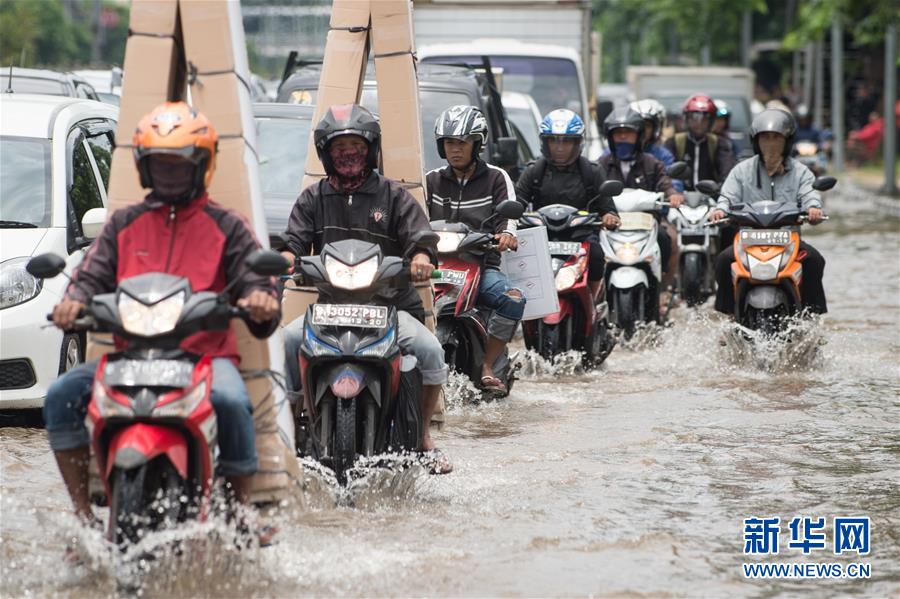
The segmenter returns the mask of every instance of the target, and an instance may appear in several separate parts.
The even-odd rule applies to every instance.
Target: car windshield
[[[296,118],[255,117],[260,160],[260,178],[268,230],[274,233],[280,233],[286,229],[288,220],[295,201],[300,193],[304,174],[311,121]]]
[[[15,226],[15,222],[38,227],[49,227],[51,219],[51,189],[50,178],[51,174],[50,141],[42,139],[5,136],[0,138],[0,220],[5,221],[4,226]]]
[[[69,94],[63,83],[57,80],[25,77],[17,76],[13,74],[12,87],[13,93],[28,93],[63,96],[68,96]],[[9,87],[9,77],[7,73],[6,75],[0,75],[0,91],[6,91]]]
[[[490,56],[491,66],[503,68],[502,85],[504,90],[520,92],[532,96],[542,114],[546,114],[554,109],[567,108],[582,116],[583,107],[578,75],[575,64],[570,60],[563,58],[516,56]],[[453,56],[439,57],[427,57],[423,62],[438,63],[463,63],[478,66],[482,64],[481,56]]]
[[[540,152],[540,130],[537,122],[531,109],[527,108],[511,108],[507,106],[506,111],[508,119],[516,126],[530,149],[533,155],[538,155]]]
[[[434,139],[434,123],[442,111],[451,106],[461,104],[469,105],[473,102],[467,94],[448,90],[432,90],[420,89],[419,94],[423,141],[424,157],[424,171],[428,171],[445,166],[446,162],[439,156]],[[377,95],[375,87],[365,87],[362,94],[361,104],[377,115]]]

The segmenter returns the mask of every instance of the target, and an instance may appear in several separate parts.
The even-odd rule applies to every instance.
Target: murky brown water
[[[240,555],[212,541],[145,577],[148,596],[446,595],[759,596],[790,594],[881,596],[900,594],[900,222],[884,218],[855,192],[829,201],[833,220],[807,236],[827,258],[826,283],[831,312],[821,327],[826,343],[810,366],[783,364],[778,375],[731,363],[715,343],[722,325],[705,310],[695,315],[682,309],[652,347],[616,350],[599,373],[557,377],[545,374],[518,383],[509,401],[482,406],[455,405],[439,440],[455,461],[456,471],[448,477],[395,481],[394,489],[357,492],[356,507],[334,507],[327,493],[317,492],[316,508],[287,515],[276,547]],[[61,562],[62,546],[73,530],[64,493],[41,429],[0,429],[2,460],[2,578],[0,595],[115,595],[113,566],[92,536],[85,540],[99,558],[87,568],[70,568]],[[872,553],[864,558],[835,557],[830,550],[814,552],[808,562],[870,562],[869,580],[752,581],[742,575],[743,551],[743,518],[752,515],[782,517],[782,554],[763,561],[797,561],[803,557],[787,548],[787,522],[795,515],[826,516],[830,543],[832,517],[866,515],[872,519]]]

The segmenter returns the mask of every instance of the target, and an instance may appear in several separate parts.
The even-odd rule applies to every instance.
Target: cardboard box
[[[176,41],[170,38],[158,38],[132,35],[127,40],[124,64],[124,77],[120,110],[116,139],[119,147],[130,145],[139,120],[157,106],[167,100],[183,97],[183,66],[179,64],[179,55],[176,45]]]
[[[527,300],[523,320],[537,319],[559,311],[558,295],[555,286],[555,279],[548,247],[547,228],[542,226],[518,230],[518,250],[513,252],[503,252],[501,256],[501,269],[510,279],[513,285],[523,290]]]
[[[378,0],[371,3],[371,30],[373,50],[376,58],[383,55],[415,51],[411,2],[407,0]]]
[[[220,137],[235,136],[243,136],[245,132],[255,130],[252,112],[240,110],[243,105],[252,105],[249,91],[242,81],[232,72],[215,75],[200,75],[191,86],[191,94],[193,105],[206,115],[215,128]]]
[[[330,21],[330,27],[333,29],[344,28],[368,28],[370,21],[370,0],[334,0],[332,10]],[[381,0],[372,0],[371,4],[378,4]]]
[[[133,151],[131,147],[116,147],[113,153],[108,190],[108,217],[114,211],[132,204],[141,202],[149,192],[141,187],[138,173],[133,156]]]
[[[305,314],[308,307],[316,302],[318,298],[318,291],[313,287],[298,287],[292,281],[288,281],[285,287],[282,299],[282,325],[286,326],[301,316]]]
[[[214,72],[233,71],[239,74],[248,81],[250,72],[246,49],[240,3],[228,0],[181,0],[180,5],[181,26],[184,32],[185,52],[187,59],[197,67],[201,74]]]
[[[178,8],[178,0],[132,0],[130,8],[129,23],[129,29],[134,33],[161,36],[175,34],[177,28]],[[182,1],[182,6],[190,3]]]

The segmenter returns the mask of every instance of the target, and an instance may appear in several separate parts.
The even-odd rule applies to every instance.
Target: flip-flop
[[[507,392],[507,388],[500,379],[494,376],[483,376],[480,381],[483,389],[493,393],[504,394]]]
[[[453,470],[453,466],[448,457],[439,449],[435,449],[423,451],[421,459],[423,465],[433,475],[442,475],[451,473]]]

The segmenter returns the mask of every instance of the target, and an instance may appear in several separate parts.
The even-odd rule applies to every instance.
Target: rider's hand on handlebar
[[[494,238],[498,243],[498,249],[502,252],[508,250],[516,250],[518,246],[518,242],[516,237],[508,233],[495,234]]]
[[[52,315],[52,320],[57,327],[63,330],[70,330],[73,326],[81,311],[85,308],[85,304],[79,301],[66,298],[54,307]]]
[[[287,274],[294,274],[294,266],[296,258],[294,254],[288,251],[282,251],[281,254],[290,264],[290,266],[288,269]]]
[[[434,269],[434,267],[428,254],[422,253],[418,253],[412,257],[410,264],[410,274],[413,281],[420,282],[429,280]]]
[[[603,214],[602,221],[603,226],[610,230],[614,230],[618,228],[620,224],[620,220],[617,214],[611,213]]]
[[[669,196],[668,200],[671,207],[676,208],[680,207],[684,201],[684,197],[681,193],[677,193]]]
[[[266,292],[259,289],[255,289],[246,296],[237,301],[237,306],[246,310],[249,314],[251,320],[260,324],[269,321],[278,316],[279,308],[279,303],[273,296]]]
[[[819,208],[810,208],[808,211],[808,222],[811,224],[816,224],[820,223],[823,219],[823,211]]]
[[[726,217],[726,213],[719,209],[717,209],[712,212],[708,218],[709,222],[715,223],[721,220]]]

